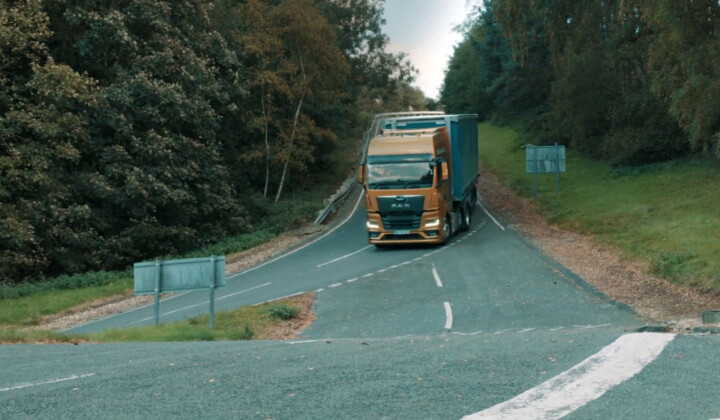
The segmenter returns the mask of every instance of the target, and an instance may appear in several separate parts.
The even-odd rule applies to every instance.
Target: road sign
[[[526,155],[526,172],[530,174],[562,173],[566,173],[566,161],[565,146],[535,146],[529,145],[525,147]]]
[[[528,145],[524,146],[526,153],[526,173],[534,174],[533,196],[537,195],[538,174],[554,173],[556,176],[556,193],[560,191],[560,173],[566,173],[566,161],[565,146],[560,146],[556,144],[552,146],[538,146]]]
[[[209,256],[211,257],[163,261],[159,259],[151,262],[134,263],[134,287],[136,295],[155,294],[155,323],[159,325],[159,298],[161,293],[205,289],[210,289],[210,328],[214,327],[214,296],[216,287],[226,287],[225,270],[225,256]]]

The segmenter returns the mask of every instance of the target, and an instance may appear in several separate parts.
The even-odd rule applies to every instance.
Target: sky
[[[462,35],[452,29],[456,26],[462,24],[472,9],[473,1],[461,0],[385,0],[385,14],[386,24],[383,29],[390,39],[388,51],[395,53],[404,52],[419,72],[413,84],[422,90],[426,97],[438,99],[439,90],[443,82],[446,68],[454,48],[462,39]]]

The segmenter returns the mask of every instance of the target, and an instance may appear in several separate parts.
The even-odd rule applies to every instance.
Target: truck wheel
[[[443,233],[444,237],[443,242],[447,242],[452,234],[452,228],[450,215],[448,214],[445,219],[445,222],[443,226]]]
[[[470,227],[471,221],[472,210],[468,207],[466,207],[461,210],[461,216],[460,214],[461,219],[460,228],[461,231],[468,231]]]

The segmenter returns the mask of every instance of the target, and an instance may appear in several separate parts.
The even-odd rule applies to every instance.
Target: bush
[[[14,285],[6,283],[0,283],[0,300],[18,298],[31,295],[50,290],[66,290],[105,285],[121,280],[134,277],[131,271],[117,271],[113,272],[99,271],[80,274],[70,275],[62,275],[52,279],[33,282],[27,282]]]
[[[292,307],[282,304],[284,305],[276,305],[266,308],[263,312],[269,316],[274,319],[281,320],[287,320],[291,319],[296,318],[299,313],[299,309]]]

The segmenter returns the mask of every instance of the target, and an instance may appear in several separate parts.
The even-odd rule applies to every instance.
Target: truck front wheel
[[[443,227],[443,233],[444,239],[443,237],[443,242],[447,242],[452,234],[452,228],[450,214],[446,215],[445,221]]]

